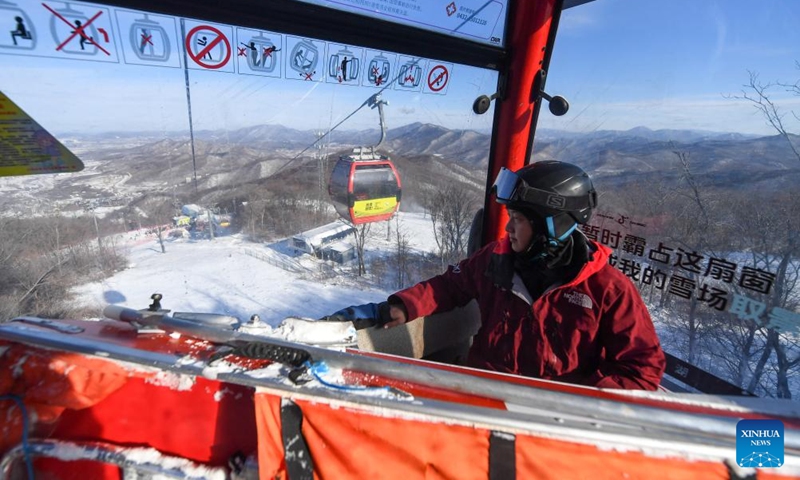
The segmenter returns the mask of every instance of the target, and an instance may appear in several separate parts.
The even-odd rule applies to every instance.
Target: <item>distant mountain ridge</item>
[[[594,139],[605,138],[610,140],[628,137],[633,137],[656,141],[673,141],[681,143],[692,143],[714,139],[735,141],[755,138],[759,138],[759,135],[725,132],[720,132],[700,130],[672,129],[663,129],[653,130],[646,127],[641,126],[626,130],[598,130],[590,132],[573,132],[549,129],[537,129],[536,137],[538,141],[550,141],[561,138],[589,138]]]
[[[188,135],[150,132],[128,133],[112,132],[63,140],[66,145],[79,147],[94,167],[73,180],[76,189],[80,182],[118,176],[117,189],[128,189],[128,194],[160,188],[166,178],[171,184],[192,182],[197,171],[199,188],[211,190],[223,185],[262,181],[276,175],[296,175],[292,171],[317,171],[317,158],[328,156],[328,164],[355,146],[376,143],[381,138],[379,129],[333,131],[319,142],[319,148],[311,147],[319,138],[319,132],[274,125],[262,125],[229,131],[200,131],[195,134],[194,159]],[[678,182],[684,173],[679,154],[685,159],[693,176],[703,185],[721,189],[794,188],[800,178],[800,162],[785,138],[777,135],[760,137],[747,135],[686,130],[655,130],[640,127],[626,131],[561,132],[543,129],[537,131],[534,160],[553,159],[575,163],[587,170],[603,187],[616,188],[643,182]],[[447,182],[457,182],[472,190],[484,188],[491,136],[471,130],[448,129],[437,125],[418,122],[390,129],[380,149],[392,157],[409,185],[435,189]],[[800,147],[800,136],[790,135],[789,140]]]
[[[710,142],[736,143],[772,138],[734,133],[691,130],[650,129],[645,127],[637,127],[626,131],[600,130],[584,133],[545,129],[537,129],[535,149],[538,155],[545,153],[552,155],[553,147],[559,145],[572,151],[576,145],[602,146],[607,149],[634,152],[637,145],[653,147],[655,142],[663,142],[663,148],[670,148],[670,143],[683,145]],[[334,130],[323,138],[319,138],[322,132],[313,130],[299,130],[279,125],[260,125],[227,131],[213,131],[203,130],[195,133],[195,141],[227,145],[235,145],[265,152],[275,150],[301,150],[309,147],[308,155],[315,153],[310,147],[316,142],[330,151],[357,146],[369,146],[378,142],[381,136],[379,129],[351,130]],[[486,167],[491,137],[486,134],[466,129],[450,129],[433,124],[416,122],[387,130],[386,141],[380,146],[390,153],[404,156],[431,155],[445,157],[472,167]],[[90,141],[101,142],[110,139],[136,138],[157,141],[161,139],[188,139],[187,132],[107,132],[93,135],[63,135],[69,138],[77,138],[84,142]]]

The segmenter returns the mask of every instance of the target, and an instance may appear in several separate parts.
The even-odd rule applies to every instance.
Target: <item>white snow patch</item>
[[[181,357],[176,361],[176,365],[181,366],[193,366],[199,368],[205,367],[205,362],[201,360],[196,357],[190,355],[186,355]]]
[[[172,389],[172,390],[183,391],[191,390],[195,383],[194,377],[167,371],[158,371],[155,375],[146,379],[145,382],[153,385],[166,387]]]
[[[233,393],[232,390],[226,388],[222,388],[222,389],[215,392],[213,397],[216,402],[220,402],[224,397],[225,395],[229,395]]]
[[[237,370],[241,370],[241,367],[224,361],[218,361],[211,365],[207,365],[203,367],[202,372],[203,377],[210,379],[215,380],[217,379],[220,373],[229,373]]]
[[[352,322],[316,321],[308,318],[288,317],[269,334],[289,341],[315,345],[340,344],[347,344],[354,345],[357,341],[357,334]]]
[[[122,456],[125,460],[125,465],[155,465],[160,467],[164,470],[176,470],[182,473],[184,478],[193,478],[211,480],[225,480],[227,477],[225,469],[199,465],[186,459],[166,456],[151,448],[113,448],[112,451]],[[102,450],[90,447],[84,448],[80,446],[61,442],[53,442],[54,448],[48,450],[48,455],[65,461],[70,461],[86,459],[99,461],[104,458]]]
[[[244,375],[257,379],[268,379],[285,378],[282,365],[277,363],[273,363],[261,369],[248,370]]]
[[[24,355],[19,358],[17,362],[11,366],[12,370],[12,378],[20,378],[23,374],[23,367],[26,362],[28,358],[28,355]]]
[[[515,435],[509,433],[497,431],[493,432],[493,436],[494,435],[505,440],[511,441],[515,440]]]

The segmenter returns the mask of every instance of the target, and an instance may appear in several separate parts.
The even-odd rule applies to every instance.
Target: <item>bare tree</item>
[[[752,194],[737,205],[741,224],[742,243],[747,246],[751,263],[763,271],[773,272],[773,289],[765,293],[747,295],[763,303],[766,314],[777,308],[781,311],[797,311],[800,306],[800,263],[800,243],[795,236],[800,224],[795,213],[800,206],[800,202],[793,193],[766,198]],[[753,383],[759,382],[767,367],[770,354],[775,353],[775,359],[772,364],[777,382],[775,395],[782,398],[792,398],[788,380],[800,360],[800,352],[793,333],[777,327],[765,320],[764,324],[757,326],[765,345],[753,372]]]
[[[438,190],[428,197],[426,207],[431,219],[435,239],[443,265],[456,263],[466,255],[468,240],[468,235],[477,202],[475,197],[462,187],[452,184],[448,184],[442,189]]]
[[[409,271],[411,258],[410,249],[407,236],[400,226],[397,216],[395,216],[395,245],[396,249],[394,257],[395,261],[396,283],[396,288],[401,289],[405,287],[410,276]]]
[[[753,264],[774,273],[774,290],[769,294],[762,295],[760,299],[768,312],[775,308],[794,313],[800,305],[800,295],[797,291],[800,271],[797,260],[800,255],[800,243],[795,237],[800,225],[796,217],[796,211],[800,205],[795,195],[789,194],[770,198],[755,199],[750,196],[738,206],[742,223],[745,246],[750,253]],[[778,329],[752,325],[747,340],[755,343],[758,332],[764,344],[752,373],[750,386],[760,383],[771,354],[775,353],[774,369],[776,378],[775,395],[782,398],[791,398],[792,394],[788,381],[800,364],[800,354],[794,334]],[[780,82],[761,82],[758,72],[748,71],[749,81],[744,87],[742,95],[733,97],[751,102],[767,122],[789,146],[794,157],[800,161],[800,152],[795,144],[796,135],[791,134],[786,113],[775,99],[775,90],[782,90],[794,96],[800,96],[800,79],[792,83]],[[790,109],[791,117],[796,121],[800,121],[798,114]],[[800,62],[795,62],[796,67],[800,70]]]
[[[671,230],[670,240],[681,246],[685,251],[704,256],[715,256],[710,247],[709,237],[714,233],[710,231],[709,208],[713,208],[711,196],[694,174],[691,168],[689,152],[673,150],[679,165],[681,183],[674,189],[675,197],[672,206],[678,214]],[[698,311],[699,301],[695,295],[689,299],[688,307],[681,317],[687,337],[686,359],[691,363],[697,363],[700,337],[708,333],[709,329],[708,323],[704,321],[704,316]],[[680,274],[696,282],[700,279],[698,273],[686,270]]]
[[[675,182],[655,182],[644,185],[640,184],[626,191],[628,198],[617,202],[628,205],[625,210],[649,219],[663,219],[663,225],[655,224],[649,233],[663,240],[665,244],[679,248],[671,253],[667,264],[653,266],[651,257],[650,267],[661,269],[672,278],[697,287],[703,292],[730,286],[712,278],[702,275],[699,266],[691,263],[689,259],[724,257],[731,247],[727,240],[738,228],[732,220],[737,210],[729,208],[731,197],[726,198],[704,183],[693,167],[690,153],[672,144],[673,164],[659,176],[674,178]],[[652,308],[661,309],[663,321],[666,327],[669,351],[700,367],[705,368],[742,385],[755,355],[762,351],[761,344],[752,337],[748,340],[747,326],[736,320],[731,321],[731,314],[718,311],[725,306],[716,303],[717,309],[704,304],[709,298],[693,294],[686,296],[684,301],[670,290],[671,285],[656,286],[656,281],[639,287]],[[618,252],[624,258],[625,252]]]
[[[245,202],[245,208],[243,212],[244,219],[243,222],[247,234],[252,241],[260,241],[267,237],[268,227],[268,209],[269,201],[268,191],[256,189],[250,193]]]
[[[772,94],[775,89],[782,89],[789,92],[795,96],[800,96],[800,79],[793,83],[771,82],[762,82],[759,78],[759,73],[748,70],[749,82],[745,85],[741,95],[731,97],[748,101],[759,111],[767,122],[788,144],[796,158],[800,161],[800,153],[792,138],[785,121],[786,115],[781,108],[773,99]],[[800,116],[792,111],[792,117],[800,122]],[[796,62],[796,66],[800,69],[800,62]]]
[[[366,274],[365,257],[364,247],[367,235],[371,228],[371,223],[365,223],[355,227],[354,236],[356,250],[357,254],[358,266],[357,276],[362,276]]]
[[[167,231],[171,228],[172,224],[173,218],[177,212],[172,203],[172,198],[164,194],[154,194],[141,199],[137,206],[144,211],[152,229],[156,234],[162,253],[166,253],[166,239]]]

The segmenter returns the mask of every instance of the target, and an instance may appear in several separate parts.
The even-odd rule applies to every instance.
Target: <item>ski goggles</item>
[[[591,190],[587,196],[577,197],[566,197],[554,192],[550,192],[529,186],[525,181],[514,172],[502,166],[492,187],[492,191],[496,196],[498,203],[525,203],[544,207],[560,211],[576,211],[596,207],[596,190]]]

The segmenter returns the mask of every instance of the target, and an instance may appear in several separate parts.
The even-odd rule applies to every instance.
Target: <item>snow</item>
[[[85,446],[62,442],[52,441],[46,441],[40,445],[36,444],[32,446],[38,452],[39,450],[51,457],[67,461],[87,459],[115,463],[126,468],[138,468],[148,472],[155,473],[154,478],[216,479],[222,480],[228,477],[225,468],[204,466],[182,458],[167,456],[152,448],[122,448],[114,446],[95,446],[91,444]]]
[[[23,374],[23,367],[28,359],[28,355],[24,355],[13,365],[11,366],[12,374],[12,378],[20,378]]]
[[[163,254],[156,238],[138,232],[123,237],[118,244],[128,250],[129,267],[100,282],[91,283],[75,289],[79,303],[101,311],[108,303],[139,310],[148,307],[152,293],[162,293],[161,306],[174,312],[198,312],[231,315],[245,323],[255,314],[269,326],[277,327],[286,318],[316,319],[351,305],[384,301],[393,291],[382,288],[369,278],[354,276],[352,262],[349,269],[305,255],[299,255],[288,248],[286,240],[262,244],[249,242],[240,234],[216,238],[212,240],[169,239]],[[368,260],[395,251],[395,230],[398,226],[406,236],[410,248],[418,252],[432,252],[436,248],[430,219],[421,213],[397,213],[398,219],[390,221],[391,231],[387,241],[387,221],[371,225],[365,248]],[[288,269],[287,264],[301,267]],[[302,328],[295,323],[294,330]]]
[[[147,377],[144,382],[159,386],[163,386],[172,390],[183,391],[189,390],[195,385],[195,380],[193,377],[166,371],[158,371],[155,375]]]
[[[291,235],[268,243],[252,243],[240,234],[207,240],[169,238],[163,254],[154,234],[138,231],[114,238],[113,244],[120,245],[128,257],[129,267],[102,281],[76,288],[79,303],[101,310],[109,303],[138,310],[149,306],[153,292],[162,294],[161,306],[174,312],[214,313],[236,317],[241,324],[239,332],[280,338],[290,341],[326,346],[350,346],[356,344],[356,331],[350,323],[342,322],[315,323],[310,321],[333,313],[348,306],[383,301],[395,291],[382,286],[392,284],[370,276],[358,277],[353,273],[355,261],[344,267],[296,252],[287,246]],[[421,213],[399,212],[392,221],[371,224],[365,248],[368,261],[389,255],[396,250],[396,230],[398,226],[413,251],[431,253],[436,249],[431,220]],[[674,341],[660,310],[649,308],[664,345],[672,345]],[[221,362],[202,371],[204,376],[214,378],[234,367]],[[175,379],[163,378],[162,382],[176,389],[190,388]],[[183,362],[201,362],[188,356]],[[276,372],[262,372],[269,377]]]
[[[321,345],[333,343],[338,344],[348,344],[355,345],[357,341],[357,334],[355,328],[351,322],[323,322],[309,321],[306,319],[289,317],[283,320],[277,328],[265,334],[272,336],[277,336],[291,342],[301,342]],[[240,329],[246,331],[246,329]]]

